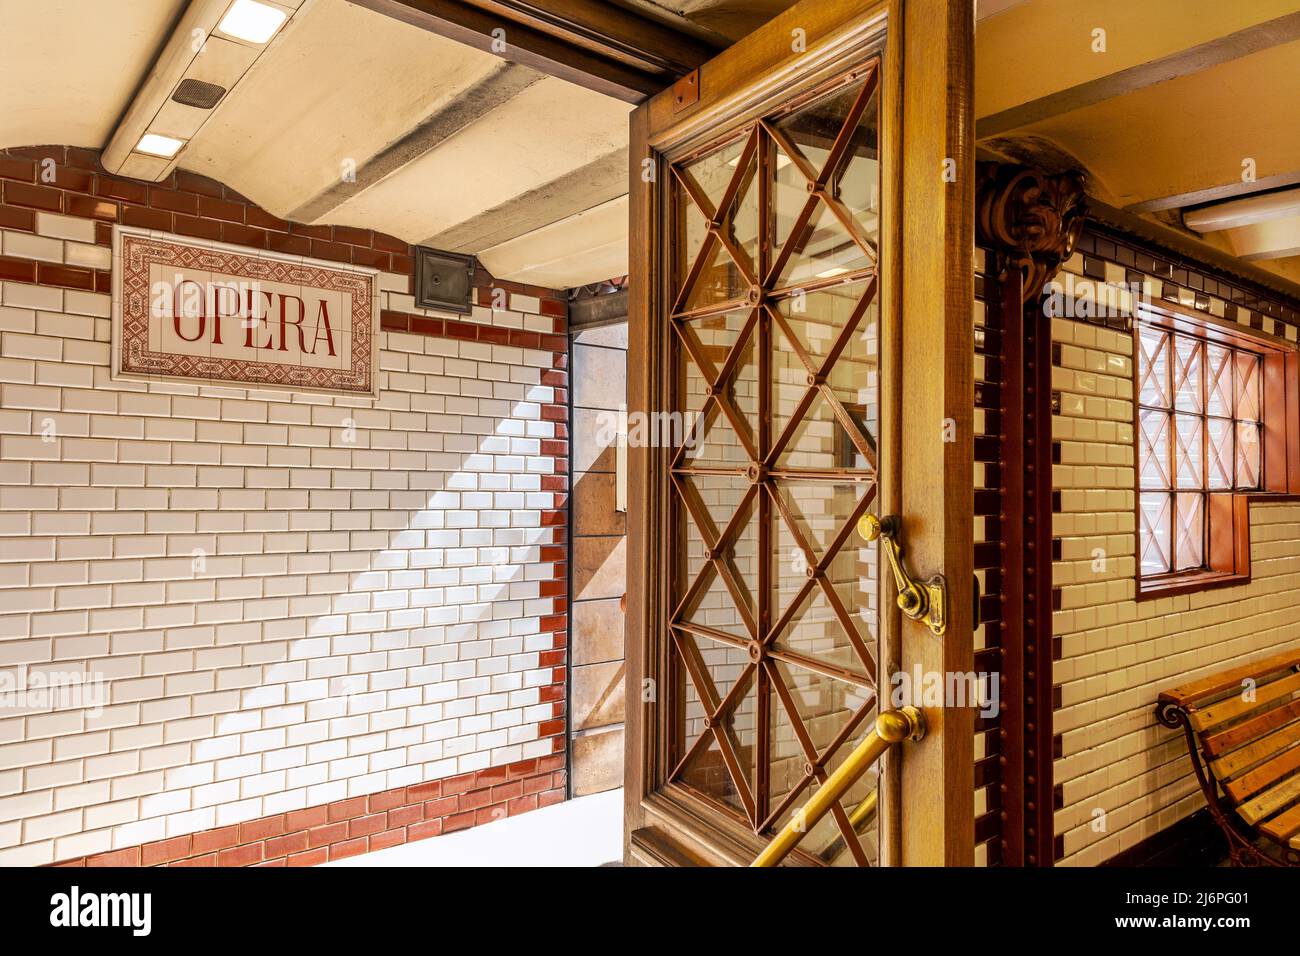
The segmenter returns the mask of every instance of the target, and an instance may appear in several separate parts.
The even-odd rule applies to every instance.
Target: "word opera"
[[[198,383],[375,396],[377,387],[377,337],[380,294],[375,270],[192,240],[118,226],[114,232],[113,355],[115,377],[150,380],[171,379]]]

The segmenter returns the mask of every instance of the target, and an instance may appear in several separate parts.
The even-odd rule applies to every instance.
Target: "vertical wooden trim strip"
[[[950,618],[945,635],[939,639],[917,622],[903,621],[900,659],[904,671],[946,675],[973,671],[972,589],[973,573],[973,342],[974,158],[972,102],[973,74],[973,5],[965,0],[908,0],[903,4],[902,45],[905,96],[900,164],[909,208],[902,222],[901,376],[907,399],[900,466],[902,532],[916,574],[945,573],[950,593]],[[969,707],[925,707],[926,725],[936,732],[902,754],[902,864],[971,866],[974,856],[974,710]]]
[[[653,487],[649,447],[628,448],[627,568],[629,573],[625,619],[626,660],[625,665],[626,695],[624,793],[625,802],[624,860],[632,860],[631,834],[644,825],[643,797],[652,786],[658,746],[652,739],[654,723],[652,705],[643,701],[641,689],[647,676],[656,672],[650,659],[654,644],[649,639],[653,614],[660,613],[646,585],[655,579],[648,573],[653,537],[648,523],[655,510],[648,503]],[[658,246],[651,209],[651,185],[642,179],[643,161],[652,156],[648,144],[649,108],[643,105],[630,115],[629,185],[629,226],[631,255],[629,261],[628,306],[630,354],[643,356],[645,360],[628,362],[628,414],[648,410],[652,385],[649,376],[655,363],[648,359],[658,350],[659,325],[648,320],[654,311],[651,290],[653,257]]]
[[[901,325],[902,191],[900,178],[902,114],[902,29],[899,1],[888,7],[888,32],[879,77],[879,106],[881,157],[881,218],[878,297],[880,330],[880,432],[877,438],[877,514],[902,513],[900,485],[902,393],[899,372],[901,360]],[[902,865],[902,748],[893,748],[882,757],[878,776],[879,858],[882,866]],[[889,582],[878,573],[878,708],[890,700],[889,676],[901,670],[900,612],[889,596]]]

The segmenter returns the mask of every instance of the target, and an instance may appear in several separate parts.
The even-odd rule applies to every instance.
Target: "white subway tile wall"
[[[1063,804],[1056,814],[1056,832],[1065,842],[1061,865],[1097,865],[1205,806],[1187,757],[1183,735],[1156,724],[1153,708],[1159,692],[1237,662],[1245,662],[1296,646],[1300,639],[1300,505],[1286,502],[1253,504],[1250,516],[1252,580],[1248,585],[1135,602],[1134,454],[1131,334],[1061,317],[1052,321],[1053,342],[1059,345],[1060,361],[1053,367],[1053,388],[1060,393],[1061,413],[1053,418],[1054,440],[1060,443],[1060,463],[1054,467],[1054,487],[1060,490],[1061,511],[1055,516],[1053,534],[1061,540],[1061,559],[1053,565],[1054,585],[1061,588],[1061,606],[1054,616],[1054,633],[1060,642],[1060,658],[1053,667],[1061,705],[1055,714],[1054,732],[1062,737],[1062,755],[1055,763],[1055,783],[1062,789]],[[1059,279],[1087,283],[1077,254]],[[1150,279],[1147,290],[1159,295],[1158,279]]]
[[[557,608],[540,584],[563,575],[541,550],[559,539],[543,517],[558,504],[541,479],[557,472],[557,461],[540,450],[557,426],[542,415],[557,390],[541,382],[556,357],[548,351],[393,332],[381,332],[381,394],[377,400],[110,379],[110,296],[6,282],[0,296],[0,692],[14,692],[0,706],[0,865],[39,864],[118,848],[552,753],[554,740],[538,733],[556,706],[539,698],[554,672],[540,657],[563,642],[541,624]],[[40,214],[37,236],[4,232],[3,255],[108,267],[89,220]],[[89,706],[46,707],[21,690],[66,673],[92,681]],[[552,333],[534,298],[516,295],[508,312],[477,309],[470,321]],[[404,276],[380,277],[394,308],[407,297]]]

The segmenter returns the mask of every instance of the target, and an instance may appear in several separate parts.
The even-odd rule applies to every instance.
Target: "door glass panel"
[[[685,189],[679,187],[674,190],[676,207],[675,212],[676,234],[672,247],[673,291],[678,294],[687,280],[692,267],[700,254],[708,234],[707,221],[704,215],[691,199]]]
[[[851,212],[858,229],[869,241],[872,248],[878,247],[879,229],[879,192],[878,99],[873,95],[868,101],[849,142],[847,151],[830,181],[834,196]]]
[[[739,136],[721,147],[695,160],[675,167],[676,172],[687,180],[714,210],[718,208],[733,177],[745,144],[745,136]]]
[[[755,604],[752,590],[757,579],[758,542],[753,496],[746,496],[747,487],[730,476],[699,474],[679,476],[678,490],[690,518],[694,533],[685,540],[680,558],[685,563],[684,594],[694,587],[695,597],[682,609],[681,618],[684,622],[723,631],[745,640],[752,638],[749,623],[754,620]],[[709,541],[716,543],[717,559],[710,558],[707,547]],[[730,525],[732,534],[724,536]],[[694,584],[704,574],[698,587]]]
[[[713,241],[705,244],[706,262],[696,279],[690,284],[683,311],[694,312],[739,301],[748,293],[750,286],[732,256],[720,242]]]
[[[689,674],[672,686],[666,706],[669,761],[663,782],[680,784],[759,834],[769,834],[802,805],[875,720],[878,601],[878,551],[856,532],[857,518],[874,507],[879,409],[879,315],[875,274],[879,185],[877,98],[874,70],[849,85],[840,85],[800,107],[747,125],[723,145],[673,167],[675,197],[666,229],[675,276],[671,345],[678,374],[676,411],[698,416],[688,434],[699,441],[672,457],[670,546],[677,562],[671,588],[671,672],[705,669],[710,686],[696,690]],[[849,815],[875,787],[869,774],[799,848],[827,864],[867,864],[875,860],[870,813],[854,828]],[[704,702],[714,695],[720,706],[733,686],[738,693],[714,720]],[[724,209],[715,233],[706,226],[716,209]]]
[[[753,791],[752,769],[754,761],[752,751],[756,737],[755,724],[754,672],[743,651],[702,638],[698,643],[700,657],[721,709],[716,720],[708,719],[708,710],[688,676],[686,719],[690,722],[689,731],[694,731],[695,746],[686,752],[680,772],[680,779],[700,792],[743,812]],[[729,768],[729,764],[740,769],[740,782]]]
[[[682,311],[692,312],[745,298],[753,286],[759,243],[758,161],[754,150],[745,148],[751,137],[745,137],[678,169],[676,186],[677,226],[677,251],[674,262],[679,298],[685,286]],[[721,211],[717,232],[710,237],[708,222]]]
[[[878,99],[873,72],[858,82],[783,117],[774,124],[776,145],[775,198],[776,242],[780,248],[776,260],[775,288],[797,288],[872,267],[876,259],[879,233],[878,213],[879,199]]]
[[[679,368],[680,414],[655,422],[655,436],[644,436],[647,441],[655,440],[665,447],[684,445],[683,455],[698,466],[726,466],[744,469],[752,460],[748,449],[754,447],[758,413],[758,392],[757,343],[749,319],[753,310],[744,309],[677,323],[681,343]],[[713,383],[720,385],[715,396]]]
[[[794,233],[782,252],[787,258],[774,285],[778,289],[803,288],[822,281],[857,272],[872,265],[872,259],[845,227],[841,219],[823,202],[818,200],[804,227]]]
[[[775,669],[795,710],[793,716],[786,713],[784,706],[774,705],[772,711],[775,731],[795,737],[794,728],[796,721],[815,751],[817,768],[823,778],[834,770],[873,727],[877,711],[874,695],[864,690],[795,665],[777,664]],[[775,736],[774,749],[786,755],[780,766],[783,772],[772,776],[772,802],[779,812],[778,827],[817,791],[820,782],[807,772],[813,767],[796,739],[787,743],[782,736]],[[874,834],[868,826],[859,826],[854,833],[856,848],[849,843],[844,829],[830,813],[801,840],[800,847],[833,865],[853,865],[859,853],[873,864],[876,858]],[[839,801],[846,819],[876,790],[875,770],[864,775]],[[869,813],[863,822],[872,823]]]

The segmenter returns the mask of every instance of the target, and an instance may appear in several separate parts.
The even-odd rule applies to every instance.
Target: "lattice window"
[[[856,522],[875,502],[879,401],[879,333],[876,266],[880,251],[877,62],[823,93],[739,129],[732,138],[673,164],[668,259],[673,274],[670,322],[676,347],[676,408],[693,420],[692,442],[672,456],[670,479],[675,509],[670,541],[677,561],[668,629],[670,688],[665,711],[670,750],[666,778],[741,819],[757,834],[782,825],[871,728],[876,710],[877,570],[876,549],[857,536]],[[803,842],[827,860],[871,863],[874,843],[849,817],[875,787],[870,775]]]
[[[1262,357],[1258,353],[1145,323],[1139,325],[1137,339],[1138,425],[1137,436],[1139,558],[1143,578],[1206,569],[1209,550],[1209,498],[1212,493],[1256,490],[1261,487],[1261,444],[1263,432]]]

